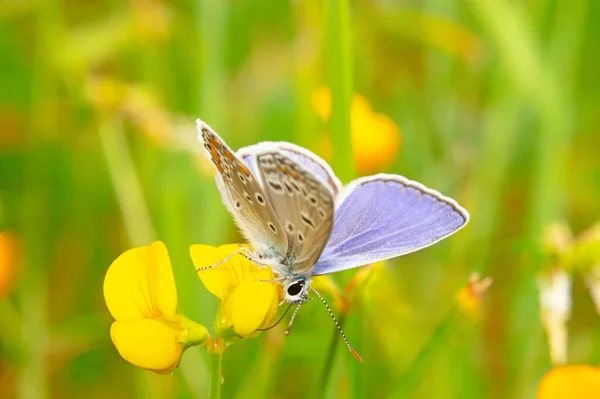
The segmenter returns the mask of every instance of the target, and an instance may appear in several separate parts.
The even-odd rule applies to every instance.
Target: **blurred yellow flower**
[[[104,296],[108,309],[116,321],[112,324],[110,332],[112,341],[122,357],[136,366],[162,374],[169,373],[178,365],[181,355],[185,348],[203,343],[208,338],[208,331],[202,326],[177,313],[177,293],[169,256],[166,248],[162,242],[155,242],[150,246],[131,249],[123,253],[112,263],[107,272],[104,283]]]
[[[492,280],[489,276],[482,279],[479,273],[472,273],[467,284],[457,293],[456,298],[457,303],[462,312],[475,319],[479,316],[481,301],[482,296],[492,284]]]
[[[583,365],[571,365],[556,368],[552,370],[543,377],[538,388],[537,395],[537,399],[593,399],[600,398],[600,368]]]
[[[279,304],[282,299],[282,291],[277,283],[264,281],[274,279],[275,275],[270,268],[257,266],[249,260],[238,254],[216,267],[198,272],[198,276],[209,291],[220,299],[219,311],[215,323],[216,335],[225,336],[232,330],[237,334],[245,338],[255,338],[259,333],[258,329],[263,329],[270,326],[277,313]],[[190,247],[190,254],[195,267],[199,269],[217,263],[239,249],[240,245],[230,244],[217,247],[197,244]]]
[[[393,163],[399,151],[401,143],[401,133],[394,121],[384,114],[374,112],[365,98],[358,94],[354,94],[351,106],[351,138],[355,165],[359,173],[364,174],[372,173],[386,169]],[[312,100],[313,108],[322,120],[327,122],[331,112],[331,94],[329,88],[321,87],[314,94]]]
[[[10,294],[15,287],[20,265],[18,245],[15,236],[9,233],[3,232],[0,235],[0,299],[2,299]]]

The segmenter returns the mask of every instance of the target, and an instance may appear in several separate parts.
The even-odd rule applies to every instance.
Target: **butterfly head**
[[[301,276],[297,276],[292,278],[284,280],[284,285],[283,283],[285,297],[285,301],[292,304],[301,304],[305,303],[308,299],[308,293],[310,282],[310,280],[305,277]]]

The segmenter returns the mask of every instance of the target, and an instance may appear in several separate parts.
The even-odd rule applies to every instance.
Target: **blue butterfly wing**
[[[433,244],[457,231],[468,222],[469,214],[453,200],[423,186],[399,176],[382,174],[355,180],[342,192],[334,217],[334,226],[329,240],[312,271],[312,275],[321,275],[353,268],[410,253]]]

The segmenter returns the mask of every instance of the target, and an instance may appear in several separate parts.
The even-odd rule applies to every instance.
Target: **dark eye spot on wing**
[[[250,195],[248,193],[244,192],[244,195],[247,200],[251,203],[252,203],[252,201]]]
[[[290,195],[291,194],[293,193],[292,187],[286,182],[284,182],[285,187]]]
[[[314,196],[310,196],[309,199],[309,201],[312,203],[310,204],[317,205],[317,200]]]
[[[272,181],[268,181],[269,185],[276,191],[278,192],[282,192],[283,190],[283,188],[281,184]]]
[[[301,243],[302,242],[304,241],[304,237],[302,233],[298,233],[298,239]]]
[[[302,193],[304,197],[307,197],[308,193],[307,195],[307,192],[303,186],[302,188]]]
[[[262,205],[266,204],[265,203],[264,199],[262,195],[258,193],[256,193],[256,198],[258,202]]]
[[[246,184],[246,179],[243,174],[238,172],[238,176],[240,180],[243,184]]]
[[[300,213],[301,218],[303,222],[313,229],[315,229],[315,227],[314,223],[311,218],[307,216],[302,213]]]
[[[290,182],[296,191],[299,192],[300,190],[297,184],[293,181]]]
[[[275,227],[272,223],[269,222],[268,225],[271,230],[275,233],[277,232],[276,228]]]
[[[321,218],[325,218],[326,215],[324,210],[322,208],[318,208],[318,213]]]
[[[286,225],[286,228],[288,232],[293,233],[295,229],[293,224],[290,222],[289,221]]]
[[[235,203],[236,208],[240,209],[241,207],[241,203],[240,201],[236,201],[236,205]]]

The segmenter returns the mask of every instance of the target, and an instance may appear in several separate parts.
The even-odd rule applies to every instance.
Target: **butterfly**
[[[398,175],[382,174],[359,178],[344,187],[326,162],[308,150],[288,142],[264,142],[242,148],[234,153],[214,130],[198,118],[197,125],[199,137],[217,171],[216,182],[224,203],[253,249],[241,248],[249,259],[260,265],[270,266],[282,285],[287,303],[300,305],[307,301],[312,277],[345,270],[404,255],[429,246],[454,233],[467,224],[470,215],[456,201],[422,185]]]

